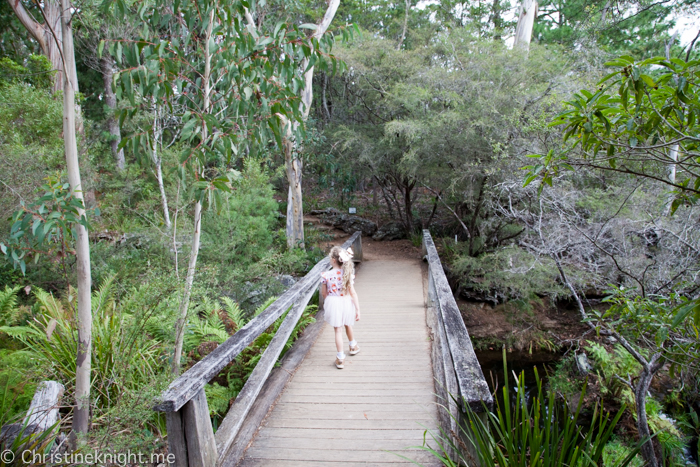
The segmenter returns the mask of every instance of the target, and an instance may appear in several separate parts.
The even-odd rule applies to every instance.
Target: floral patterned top
[[[349,296],[349,292],[348,294],[347,291],[342,291],[342,271],[338,269],[333,269],[326,272],[322,273],[321,278],[321,283],[326,284],[327,290],[329,296]],[[355,273],[351,278],[351,284],[354,284]]]

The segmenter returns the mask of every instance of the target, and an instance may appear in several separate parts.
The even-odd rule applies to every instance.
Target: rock
[[[358,216],[342,214],[335,225],[347,233],[353,233],[358,230],[367,235],[372,235],[378,231],[376,222]]]
[[[373,235],[377,230],[377,224],[370,220],[358,216],[346,214],[342,214],[335,208],[330,207],[322,210],[313,210],[309,212],[310,215],[314,215],[319,217],[322,223],[338,228],[347,233],[353,233],[358,230],[367,235]]]
[[[292,286],[297,282],[295,278],[293,276],[284,274],[286,275],[281,275],[277,276],[277,280],[286,288],[290,288]]]
[[[341,215],[340,211],[334,208],[330,207],[327,208],[319,210],[312,210],[308,213],[311,215],[324,217],[322,216],[330,216]]]
[[[16,438],[21,435],[20,440],[27,439],[27,443],[29,443],[28,437],[33,434],[41,434],[43,431],[39,425],[35,424],[30,424],[25,427],[22,423],[14,423],[2,426],[0,433],[0,446],[3,450],[10,449],[15,442]]]
[[[582,352],[575,355],[575,358],[578,370],[580,374],[585,376],[592,370],[592,366],[589,361],[585,352]]]
[[[373,239],[378,241],[393,240],[402,239],[406,237],[406,233],[405,228],[402,223],[396,222],[392,222],[382,225],[373,236]]]
[[[257,284],[253,283],[249,281],[246,281],[243,295],[244,297],[241,301],[241,303],[247,303],[254,307],[261,305],[264,301],[268,289],[268,285],[263,283]]]

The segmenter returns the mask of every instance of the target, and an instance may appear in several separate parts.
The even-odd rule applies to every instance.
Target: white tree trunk
[[[670,148],[669,155],[670,158],[673,162],[670,163],[668,167],[668,174],[669,180],[672,184],[676,184],[676,169],[677,171],[676,162],[678,161],[678,157],[679,145],[675,144]],[[669,216],[671,212],[672,204],[675,197],[674,193],[669,193],[664,211],[664,216]]]
[[[77,224],[76,256],[78,295],[78,346],[77,350],[75,396],[76,404],[73,414],[73,427],[74,436],[80,433],[86,433],[88,429],[90,410],[91,360],[91,327],[92,323],[91,302],[91,281],[89,240],[87,230],[83,225]],[[66,74],[63,79],[64,89],[63,124],[65,153],[69,181],[73,195],[82,201],[84,200],[79,167],[75,119],[75,88],[73,84],[78,78],[74,75],[75,63],[71,19],[71,0],[61,0],[61,7],[63,12],[62,19],[63,52]],[[80,216],[84,215],[84,209],[80,209]]]
[[[293,137],[298,124],[289,122],[283,118],[285,129],[282,148],[284,152],[287,178],[289,185],[286,230],[288,248],[304,247],[303,211],[302,188],[302,163],[298,156],[301,149]],[[301,105],[302,117],[305,122],[309,114],[313,96],[312,84],[314,67],[305,72],[305,86],[301,93],[302,101]],[[319,39],[325,34],[336,13],[339,6],[340,0],[330,0],[325,14],[314,33],[312,37]],[[302,63],[302,68],[306,69],[309,62],[305,59]],[[251,18],[248,19],[249,24],[253,24]]]
[[[194,228],[188,268],[183,295],[180,306],[179,317],[176,327],[176,334],[175,349],[171,369],[173,374],[179,374],[184,335],[190,296],[195,273],[198,254],[200,246],[202,207],[201,201],[197,201],[195,205],[194,220]],[[203,78],[204,89],[203,104],[203,113],[210,111],[210,98],[211,88],[210,84],[211,72],[211,52],[209,46],[213,30],[214,16],[214,9],[210,13],[209,22],[206,35],[204,39],[205,47],[205,70]],[[207,128],[205,124],[202,131],[202,141],[206,141],[207,137]]]
[[[184,337],[184,332],[187,320],[187,314],[190,296],[193,283],[200,243],[201,227],[201,219],[202,205],[198,200],[195,205],[194,216],[194,229],[189,262],[183,295],[180,305],[179,314],[179,318],[176,325],[175,348],[171,369],[173,374],[179,374],[182,349]]]
[[[153,135],[153,145],[151,154],[153,163],[155,167],[155,173],[158,183],[161,198],[161,202],[163,211],[164,221],[167,230],[170,231],[171,227],[171,222],[170,218],[167,198],[164,187],[162,171],[162,159],[158,152],[158,147],[162,138],[163,129],[162,128],[160,118],[160,109],[157,103],[154,102]]]
[[[519,13],[515,36],[514,48],[519,48],[525,51],[529,51],[530,44],[535,20],[537,16],[538,5],[537,0],[523,0],[519,9]]]

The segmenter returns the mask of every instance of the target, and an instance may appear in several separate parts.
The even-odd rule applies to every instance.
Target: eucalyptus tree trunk
[[[121,139],[120,127],[114,113],[117,107],[117,101],[115,93],[112,88],[113,75],[114,71],[112,58],[107,54],[103,54],[100,60],[100,66],[103,79],[105,103],[109,109],[109,114],[107,117],[107,124],[110,137],[110,147],[117,169],[121,172],[125,167],[125,160],[124,149],[119,147],[119,143]]]
[[[641,362],[643,368],[634,390],[637,420],[637,427],[640,440],[648,440],[641,446],[641,454],[646,463],[650,467],[659,467],[660,464],[657,458],[650,432],[646,412],[646,398],[654,376],[660,370],[663,365],[664,360],[661,358],[661,354],[657,353],[647,362]]]
[[[299,156],[301,148],[294,140],[294,134],[299,124],[283,119],[285,130],[282,143],[284,152],[287,180],[289,185],[288,196],[286,231],[288,248],[304,247],[303,211],[302,188],[302,162]],[[314,67],[310,67],[304,74],[305,84],[301,94],[302,101],[301,105],[302,117],[305,122],[309,114],[313,97],[312,84]],[[319,40],[325,33],[333,19],[338,8],[340,0],[330,0],[325,14],[314,33],[313,37]],[[308,67],[308,62],[305,58],[301,65],[304,70]]]
[[[537,14],[538,5],[537,0],[523,0],[519,9],[519,13],[515,36],[514,47],[519,48],[527,52],[529,50],[534,24]]]
[[[76,404],[73,414],[73,436],[88,431],[90,408],[91,362],[91,329],[92,325],[90,253],[88,231],[83,225],[77,224],[76,255],[78,295],[78,343],[77,350],[75,396]],[[73,195],[84,203],[78,156],[75,119],[75,97],[77,78],[75,74],[75,62],[71,20],[71,0],[61,0],[63,53],[66,67],[63,82],[64,99],[63,110],[63,120],[64,142],[68,176]],[[78,213],[83,216],[86,212],[81,208]]]
[[[61,53],[64,37],[62,31],[62,17],[61,12],[62,8],[60,0],[50,0],[43,3],[44,22],[40,23],[26,10],[20,0],[7,0],[10,6],[19,20],[39,45],[44,55],[48,58],[52,65],[52,69],[56,72],[53,77],[53,91],[57,92],[63,89],[65,76]],[[77,78],[77,73],[75,73],[75,64],[68,74],[74,85],[73,90],[78,93]]]
[[[187,314],[192,286],[195,274],[201,235],[202,204],[198,199],[195,204],[194,217],[194,230],[193,234],[189,261],[183,296],[180,304],[179,317],[176,326],[176,332],[175,351],[173,357],[171,368],[173,374],[179,374],[182,349],[184,337],[184,331],[187,320]],[[215,9],[211,10],[206,36],[204,39],[205,49],[205,69],[203,79],[204,88],[203,103],[203,113],[207,113],[210,109],[211,79],[211,61],[210,40],[212,35]],[[206,141],[207,137],[207,126],[204,124],[202,132],[202,141]]]
[[[402,34],[399,41],[397,45],[397,50],[400,50],[405,39],[406,34],[407,30],[408,20],[411,4],[411,0],[406,0],[405,3],[405,14],[403,27]]]
[[[670,183],[675,184],[676,182],[676,174],[677,168],[676,164],[678,160],[679,145],[677,143],[671,147],[669,152],[669,156],[672,162],[668,165],[668,176]],[[669,193],[668,197],[664,211],[664,215],[666,216],[670,215],[673,201],[675,197],[674,193]]]
[[[167,231],[170,231],[172,226],[170,218],[167,197],[164,187],[162,168],[162,158],[158,151],[158,147],[162,139],[163,129],[161,121],[160,108],[156,101],[154,104],[153,131],[153,145],[151,153],[151,157],[155,168],[155,173],[158,184],[161,197],[161,203],[163,211],[164,221]]]

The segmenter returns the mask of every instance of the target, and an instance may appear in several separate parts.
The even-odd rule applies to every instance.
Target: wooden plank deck
[[[335,351],[333,329],[326,325],[317,341],[285,389],[241,461],[240,466],[327,466],[340,465],[344,467],[378,465],[383,467],[412,465],[399,454],[431,466],[440,464],[426,452],[407,447],[421,445],[425,428],[437,429],[437,409],[434,389],[428,329],[426,325],[422,275],[419,261],[377,259],[364,261],[358,268],[356,285],[363,317],[355,326],[355,336],[362,350],[357,356],[346,356],[345,369],[339,370],[334,367]]]

